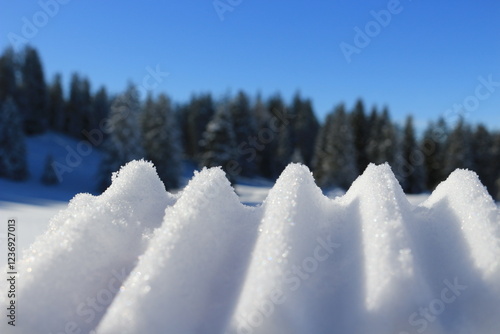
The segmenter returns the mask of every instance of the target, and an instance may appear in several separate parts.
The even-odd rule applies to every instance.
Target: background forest
[[[0,59],[0,177],[21,181],[30,178],[26,161],[25,137],[52,131],[68,135],[80,140],[79,149],[84,150],[91,146],[101,149],[103,156],[99,173],[96,177],[96,191],[103,191],[111,183],[111,174],[130,160],[144,158],[153,162],[167,189],[178,189],[183,161],[189,161],[200,167],[222,166],[230,180],[234,182],[241,177],[261,177],[275,180],[290,162],[301,162],[311,169],[318,185],[325,189],[338,187],[346,189],[370,162],[378,164],[388,161],[406,193],[420,193],[432,190],[456,168],[466,168],[474,170],[493,197],[500,200],[500,132],[490,130],[482,124],[469,124],[461,112],[436,118],[422,131],[416,131],[413,116],[408,116],[404,124],[394,122],[387,107],[366,106],[360,98],[351,111],[339,102],[323,121],[318,120],[311,100],[297,93],[291,101],[284,101],[278,93],[265,99],[259,94],[253,96],[246,92],[215,98],[209,93],[195,94],[185,103],[173,103],[170,97],[163,93],[155,95],[145,93],[131,82],[122,94],[110,95],[105,87],[93,89],[89,79],[78,73],[73,74],[68,88],[63,86],[60,74],[47,81],[37,49],[28,46],[21,53],[6,48]],[[42,180],[45,184],[56,184],[63,181],[67,165],[47,155],[45,170]]]

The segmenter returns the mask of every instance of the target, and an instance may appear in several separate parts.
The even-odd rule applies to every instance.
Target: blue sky
[[[74,71],[89,76],[94,90],[103,84],[113,93],[124,89],[129,79],[139,84],[148,73],[147,68],[158,68],[170,74],[155,88],[155,93],[166,92],[177,102],[187,101],[193,92],[212,92],[215,97],[242,89],[253,95],[260,91],[264,98],[279,91],[288,102],[296,91],[312,99],[316,113],[320,119],[338,103],[343,101],[350,109],[358,97],[362,97],[368,110],[373,105],[388,106],[394,119],[402,121],[407,114],[414,114],[420,127],[430,120],[446,114],[451,121],[459,108],[450,113],[454,105],[468,103],[465,116],[472,122],[482,122],[493,128],[500,129],[500,3],[492,0],[458,1],[390,0],[354,2],[345,0],[297,2],[274,0],[221,0],[217,3],[230,9],[219,15],[212,0],[194,1],[95,1],[71,0],[64,4],[50,0],[28,2],[0,0],[0,48],[10,45],[9,33],[22,37],[39,50],[48,80],[57,72],[61,72],[66,82]],[[344,42],[355,47],[356,27],[365,33],[368,24],[370,41],[358,49],[348,63],[339,45]],[[392,9],[388,24],[373,23],[372,11],[378,11]],[[42,4],[58,4],[57,12],[52,16],[43,13]],[[38,26],[36,34],[22,34],[27,21]],[[480,82],[491,80],[494,84],[486,87]]]

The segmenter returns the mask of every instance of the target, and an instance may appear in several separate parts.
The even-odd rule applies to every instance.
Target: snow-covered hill
[[[82,194],[74,198],[66,209],[53,218],[47,231],[34,242],[19,263],[19,302],[17,333],[182,333],[497,333],[500,323],[500,227],[499,210],[473,172],[458,170],[439,186],[427,200],[418,206],[409,203],[388,166],[369,166],[344,196],[329,199],[322,194],[305,166],[290,164],[269,192],[263,204],[252,207],[243,205],[220,169],[206,169],[196,174],[183,191],[175,195],[166,193],[151,164],[144,162],[131,162],[116,176],[111,187],[101,196]],[[0,333],[10,329],[4,321],[0,325]],[[0,303],[6,303],[6,295],[0,294]],[[5,281],[1,281],[0,290],[5,291]]]

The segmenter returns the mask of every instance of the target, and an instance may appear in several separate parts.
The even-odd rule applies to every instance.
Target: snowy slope
[[[68,208],[52,219],[49,229],[34,242],[19,264],[19,322],[15,333],[55,333],[73,331],[107,333],[420,333],[497,333],[500,323],[500,227],[499,210],[473,172],[457,170],[422,204],[415,206],[410,203],[387,165],[369,166],[344,195],[331,200],[323,195],[305,166],[290,165],[273,186],[262,205],[250,207],[242,205],[220,169],[206,169],[196,174],[185,189],[175,196],[165,192],[151,164],[133,161],[122,169],[109,189],[102,196],[78,195]],[[3,321],[0,332],[11,333]],[[5,282],[0,282],[0,290],[5,291]],[[7,302],[2,293],[0,303]]]

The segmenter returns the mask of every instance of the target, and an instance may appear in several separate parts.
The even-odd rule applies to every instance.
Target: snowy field
[[[237,334],[368,333],[497,334],[500,327],[500,211],[473,172],[457,170],[430,195],[405,196],[388,165],[370,165],[346,193],[333,190],[324,195],[316,185],[308,168],[290,164],[275,184],[265,180],[240,180],[235,192],[219,168],[206,169],[194,175],[183,190],[175,194],[166,192],[152,165],[145,162],[132,162],[122,169],[103,195],[80,194],[70,201],[72,189],[82,186],[92,189],[90,184],[78,184],[84,175],[96,172],[98,157],[95,152],[57,188],[49,188],[38,183],[41,170],[34,157],[31,163],[33,178],[23,185],[0,180],[0,219],[16,218],[19,254],[17,266],[16,327],[9,326],[5,320],[0,323],[0,333],[100,333],[214,333]],[[64,145],[57,145],[58,137],[36,147],[41,160],[49,152],[60,151],[54,154],[57,160],[65,157]],[[0,291],[8,291],[7,280],[1,279]],[[7,305],[7,295],[0,293],[0,304]],[[5,234],[1,234],[0,247],[6,249]],[[43,196],[45,200],[35,200],[36,195]],[[5,272],[5,255],[1,260]]]

